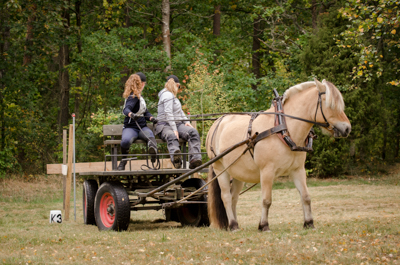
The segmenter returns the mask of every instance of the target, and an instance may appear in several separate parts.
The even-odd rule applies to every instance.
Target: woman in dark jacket
[[[146,77],[143,73],[139,72],[130,76],[125,85],[125,89],[123,95],[125,102],[123,112],[125,116],[121,142],[121,154],[128,154],[129,148],[134,141],[139,138],[147,142],[150,154],[152,154],[151,161],[154,163],[156,159],[157,149],[157,144],[153,132],[146,126],[146,121],[152,121],[154,124],[158,122],[147,109],[145,101],[141,94],[146,84]],[[117,170],[124,170],[127,162],[126,160],[121,160]]]

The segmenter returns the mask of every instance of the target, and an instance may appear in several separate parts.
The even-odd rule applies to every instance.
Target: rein
[[[196,117],[196,118],[224,115],[252,115],[256,114],[257,116],[260,115],[277,115],[290,118],[295,119],[316,125],[331,130],[331,125],[327,120],[323,112],[322,107],[322,102],[321,95],[325,94],[325,92],[319,92],[318,97],[317,106],[316,108],[314,121],[286,114],[282,112],[276,112],[278,111],[272,112],[242,112],[220,113],[205,114],[199,115],[193,115],[190,117]],[[325,123],[321,123],[316,121],[317,111],[318,113],[318,108],[320,108],[322,115],[324,119]],[[276,92],[274,100],[275,101],[282,106],[281,99],[282,101],[282,97],[277,93],[275,89],[274,88],[274,93]],[[187,121],[185,120],[175,120],[178,121]],[[200,121],[204,119],[198,119]]]
[[[149,166],[149,162],[147,158],[146,161],[146,165],[143,164],[141,167],[141,169],[145,171],[144,167],[146,167],[151,170],[156,170],[160,169],[160,163],[159,158],[160,157],[156,156],[156,161],[154,164],[151,160],[152,166]],[[144,132],[138,123],[136,119],[135,122],[137,126],[145,137],[147,138],[148,143],[152,141],[149,138]],[[148,147],[147,148],[148,150]]]

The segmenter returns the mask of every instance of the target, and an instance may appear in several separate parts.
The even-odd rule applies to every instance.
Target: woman
[[[146,126],[146,120],[151,121],[156,125],[157,121],[147,109],[145,101],[141,94],[146,84],[146,77],[143,73],[139,72],[130,76],[125,85],[125,89],[123,95],[125,102],[123,112],[125,116],[121,140],[121,154],[128,154],[129,148],[134,141],[139,138],[147,142],[153,164],[156,161],[157,145],[153,132]],[[127,162],[126,160],[121,160],[117,170],[124,170]],[[127,157],[124,155],[123,159]]]
[[[158,113],[158,119],[162,121],[157,123],[156,132],[160,137],[162,139],[167,142],[167,146],[170,154],[171,154],[171,160],[175,168],[181,168],[182,162],[181,152],[179,146],[179,138],[181,138],[189,143],[189,152],[190,154],[189,159],[190,161],[189,168],[194,169],[202,164],[200,150],[200,136],[196,129],[187,121],[178,121],[181,120],[188,120],[182,109],[180,101],[176,97],[180,85],[178,77],[174,75],[167,76],[167,81],[164,89],[159,92]]]

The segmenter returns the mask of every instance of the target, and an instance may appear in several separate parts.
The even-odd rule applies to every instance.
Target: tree
[[[163,38],[164,50],[166,53],[169,59],[171,59],[171,48],[170,27],[170,5],[169,0],[162,0],[162,34]],[[171,65],[170,65],[163,71],[166,72],[171,69]]]
[[[378,111],[382,118],[382,142],[380,147],[382,160],[388,157],[387,153],[392,151],[388,150],[388,140],[395,134],[396,142],[394,156],[398,156],[400,132],[399,124],[400,102],[400,95],[399,91],[400,83],[400,61],[398,60],[400,53],[400,40],[398,36],[397,30],[400,24],[400,9],[397,1],[389,0],[381,0],[377,1],[351,1],[341,8],[340,12],[343,17],[349,20],[351,24],[349,28],[341,34],[341,38],[337,38],[338,46],[345,50],[357,48],[355,53],[359,59],[358,64],[354,66],[352,75],[355,82],[353,88],[357,88],[364,89],[369,88],[369,84],[373,84],[372,91],[378,95],[380,103],[380,107]],[[390,120],[396,120],[396,123],[386,122]]]
[[[68,42],[68,38],[70,27],[70,0],[65,0],[67,1],[63,1],[62,16],[61,16],[64,29],[61,35],[62,39],[62,43],[60,45],[58,58],[59,60],[59,99],[60,103],[59,126],[59,130],[60,136],[62,131],[62,127],[68,125],[68,121],[70,116],[69,110],[70,86],[69,74],[66,68],[70,62],[70,46]]]

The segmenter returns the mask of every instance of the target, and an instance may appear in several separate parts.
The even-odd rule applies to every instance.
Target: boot
[[[118,171],[124,171],[125,169],[125,165],[126,167],[127,161],[122,159],[126,159],[126,156],[123,156],[120,163],[117,168]],[[126,149],[121,147],[121,154],[128,154],[128,150],[130,149]]]
[[[156,141],[154,137],[150,137],[148,143],[148,147],[149,153],[151,156],[151,162],[154,163],[156,162],[157,156],[157,145]]]
[[[126,167],[127,161],[125,160],[121,160],[121,161],[117,168],[118,171],[124,171],[125,169],[125,165]]]
[[[172,162],[174,166],[176,169],[180,169],[182,166],[182,161],[181,152],[180,150],[176,150],[174,153]]]
[[[201,164],[202,166],[202,161],[199,159],[193,159],[191,161],[190,160],[189,169],[193,169],[199,167]]]

